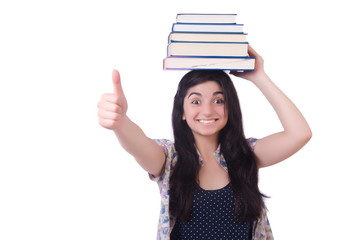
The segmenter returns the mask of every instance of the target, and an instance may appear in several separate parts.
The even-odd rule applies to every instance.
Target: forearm
[[[129,153],[134,156],[137,162],[148,172],[154,175],[158,175],[162,167],[165,157],[162,149],[156,142],[151,139],[147,137],[140,127],[133,122],[125,115],[124,121],[121,128],[115,129],[114,132],[117,137],[119,142],[124,149]]]
[[[114,131],[121,145],[126,151],[132,155],[141,166],[143,169],[157,177],[161,172],[165,160],[165,156],[161,147],[154,141],[147,137],[139,126],[138,126],[129,119],[127,115],[128,104],[122,87],[119,72],[115,69],[112,74],[113,89],[114,89],[113,93],[107,93],[103,94],[99,103],[98,104],[98,116],[100,125],[107,129]]]
[[[311,134],[311,131],[308,124],[305,119],[301,113],[291,100],[279,89],[265,73],[259,75],[257,79],[252,82],[260,89],[260,90],[273,107],[284,129],[284,133],[290,135],[291,137],[301,139],[306,138],[310,138]]]
[[[282,132],[277,132],[259,139],[255,147],[254,151],[257,161],[258,167],[265,167],[270,166],[286,159],[298,151],[308,142],[312,135],[311,131],[308,124],[298,109],[294,104],[271,80],[266,74],[264,70],[264,60],[249,44],[249,55],[256,58],[255,69],[254,71],[239,72],[230,72],[234,75],[248,80],[254,83],[260,90],[273,107],[284,129]]]

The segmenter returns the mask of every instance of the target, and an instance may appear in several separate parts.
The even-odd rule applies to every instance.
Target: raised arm
[[[131,121],[126,114],[128,106],[121,84],[119,72],[114,69],[112,76],[114,92],[104,94],[98,104],[98,110],[99,124],[103,127],[114,131],[122,147],[135,158],[142,168],[156,177],[158,177],[161,173],[165,159],[165,155],[161,147],[154,141],[146,136],[140,127]]]
[[[264,137],[258,140],[254,152],[257,158],[258,165],[260,168],[270,166],[286,159],[298,151],[309,141],[312,136],[312,132],[303,116],[298,109],[293,103],[271,80],[264,71],[264,62],[262,58],[254,49],[249,46],[249,55],[256,58],[255,71],[245,72],[230,72],[234,75],[251,81],[257,86],[273,107],[284,129],[284,131],[272,134],[272,135]]]

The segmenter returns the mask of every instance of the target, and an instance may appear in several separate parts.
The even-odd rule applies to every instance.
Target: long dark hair
[[[222,71],[210,70],[193,70],[184,75],[179,84],[177,92],[174,98],[174,102],[172,116],[172,122],[174,135],[175,147],[177,154],[177,162],[172,170],[170,178],[170,198],[169,209],[172,217],[179,218],[184,222],[189,221],[192,204],[192,195],[196,188],[198,183],[198,174],[200,167],[198,154],[195,145],[193,134],[186,121],[182,119],[183,113],[183,102],[189,88],[198,84],[208,81],[215,81],[221,86],[224,96],[225,105],[228,111],[228,121],[225,127],[220,131],[219,136],[220,152],[225,158],[234,195],[235,203],[235,219],[240,222],[247,221],[255,221],[259,217],[264,204],[263,197],[266,197],[259,191],[258,184],[258,169],[254,155],[250,148],[243,131],[242,116],[238,97],[234,86],[228,74]]]

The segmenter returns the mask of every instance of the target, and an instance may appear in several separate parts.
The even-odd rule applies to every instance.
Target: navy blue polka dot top
[[[200,187],[197,190],[193,195],[192,200],[191,218],[187,223],[183,223],[181,220],[177,219],[174,227],[171,233],[170,240],[191,240],[195,239],[214,240],[251,240],[251,224],[247,221],[240,223],[235,221],[234,216],[235,203],[231,186],[231,182],[226,186],[217,190],[205,190]]]

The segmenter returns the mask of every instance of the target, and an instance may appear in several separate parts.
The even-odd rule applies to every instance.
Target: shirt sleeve
[[[175,151],[174,148],[174,144],[172,141],[165,139],[154,139],[155,142],[160,146],[161,146],[165,155],[165,162],[163,166],[163,168],[159,177],[155,177],[155,176],[149,173],[149,176],[152,181],[158,182],[162,181],[166,174],[166,171],[169,171],[171,167],[171,165],[174,155]]]
[[[258,140],[257,138],[248,138],[247,141],[249,145],[249,146],[254,153],[254,151],[255,147]]]
[[[274,239],[270,224],[267,214],[265,207],[264,209],[263,207],[261,215],[257,221],[255,222],[254,223],[254,235],[252,239],[255,240],[274,240]]]

